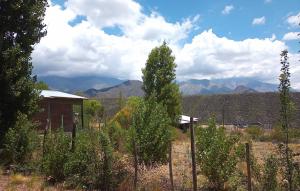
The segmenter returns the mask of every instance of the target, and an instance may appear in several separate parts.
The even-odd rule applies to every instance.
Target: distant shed
[[[48,120],[48,124],[49,128],[53,129],[57,129],[62,126],[64,127],[64,131],[68,131],[68,132],[72,131],[73,126],[74,116],[73,105],[80,105],[80,116],[81,126],[84,127],[83,112],[83,100],[87,99],[87,98],[79,96],[58,91],[47,90],[43,90],[41,93],[41,99],[39,104],[41,111],[34,116],[33,120],[39,123],[39,130],[44,130],[47,125],[47,118]]]
[[[180,115],[179,126],[181,129],[186,130],[189,128],[190,122],[190,116],[182,115]],[[198,118],[193,118],[193,122],[198,122]]]

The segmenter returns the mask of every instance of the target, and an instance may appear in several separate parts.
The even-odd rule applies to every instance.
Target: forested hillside
[[[212,95],[207,95],[187,96],[183,98],[183,114],[199,117],[201,122],[206,121],[213,113],[216,117],[218,122],[221,123],[222,119],[222,113],[224,113],[224,119],[225,123],[233,123],[237,122],[252,123],[259,122],[265,124],[278,124],[279,122],[280,107],[279,94],[277,93],[251,93],[247,94],[234,94]],[[299,109],[300,101],[300,93],[292,93],[292,99],[295,105],[295,111],[293,123],[293,127],[300,124],[300,113]]]
[[[195,117],[199,117],[201,122],[205,122],[213,113],[216,117],[218,122],[221,123],[222,121],[222,111],[224,111],[224,119],[225,123],[230,124],[238,122],[241,123],[254,123],[259,122],[265,124],[270,124],[274,125],[279,123],[279,110],[280,112],[279,93],[250,93],[246,94],[230,94],[208,95],[183,96],[183,114],[190,115]],[[109,99],[101,99],[101,101],[104,105],[107,117],[113,116],[118,110],[119,106],[119,99],[107,98]],[[299,126],[300,122],[300,93],[292,93],[293,102],[295,103],[296,110],[295,110],[293,126]]]

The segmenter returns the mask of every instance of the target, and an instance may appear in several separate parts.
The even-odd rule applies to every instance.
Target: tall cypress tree
[[[153,49],[152,50],[149,55],[146,63],[146,67],[142,71],[143,75],[142,80],[143,78],[143,85],[142,87],[145,92],[145,98],[146,100],[154,98],[156,101],[166,107],[166,109],[170,118],[174,124],[177,122],[177,118],[181,111],[181,97],[178,85],[175,82],[176,75],[175,73],[176,69],[175,58],[172,54],[172,51],[167,45],[164,41],[162,45]]]
[[[288,181],[288,183],[289,191],[292,191],[292,174],[293,169],[292,165],[292,161],[288,144],[289,144],[289,130],[290,122],[292,111],[292,103],[290,95],[290,87],[291,89],[290,78],[289,66],[288,57],[288,52],[287,50],[283,50],[280,56],[281,56],[281,73],[279,77],[280,82],[279,87],[280,98],[281,108],[280,112],[282,129],[284,130],[285,134],[285,168],[286,172],[285,173],[285,177]]]
[[[36,101],[38,97],[38,92],[34,90],[35,77],[32,77],[32,71],[31,54],[33,50],[33,45],[39,42],[42,37],[46,34],[45,26],[43,21],[47,4],[47,0],[1,0],[0,3],[0,88],[1,86],[0,95],[0,149],[2,145],[3,138],[8,130],[14,126],[17,119],[18,113],[22,113],[28,116],[32,115],[36,108]]]

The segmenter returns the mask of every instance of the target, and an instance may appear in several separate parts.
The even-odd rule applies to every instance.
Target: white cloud
[[[176,58],[177,67],[177,75],[179,79],[196,78],[254,77],[266,81],[277,82],[280,67],[279,58],[280,51],[288,47],[281,41],[276,39],[275,35],[269,38],[261,39],[247,39],[240,41],[236,41],[223,37],[219,37],[211,30],[204,31],[198,35],[194,36],[191,42],[183,44],[181,40],[187,38],[190,31],[196,28],[200,16],[173,23],[168,21],[162,16],[157,13],[146,15],[141,12],[141,6],[137,5],[139,11],[135,12],[133,8],[127,8],[134,11],[137,19],[128,21],[126,19],[120,20],[115,20],[108,16],[107,20],[101,17],[101,22],[93,19],[86,15],[92,13],[84,13],[75,9],[74,7],[70,8],[68,3],[75,2],[75,0],[69,0],[64,10],[59,5],[47,7],[45,22],[48,26],[48,33],[35,48],[32,55],[34,67],[34,73],[40,75],[53,75],[68,76],[93,75],[106,76],[127,79],[141,79],[141,68],[143,68],[148,55],[152,48],[161,44],[163,40],[167,40]],[[103,28],[105,26],[112,26],[119,27],[121,34],[117,35],[107,34]],[[294,65],[292,72],[293,80],[300,85],[300,66]],[[87,20],[72,26],[68,23],[81,14],[87,16]],[[114,0],[119,6],[124,5],[118,1]],[[294,59],[294,54],[291,63],[300,59]],[[80,0],[76,0],[77,3],[81,3]],[[115,18],[120,17],[116,15]],[[107,7],[101,8],[108,9]]]
[[[300,11],[297,15],[293,15],[288,17],[287,20],[288,24],[293,27],[299,27],[300,21]]]
[[[143,15],[141,12],[141,6],[137,2],[130,0],[111,0],[107,1],[99,0],[68,0],[65,4],[66,7],[74,12],[79,15],[85,15],[89,21],[94,25],[101,27],[106,27],[118,25],[124,26],[125,25],[129,25],[138,21]]]
[[[255,18],[253,19],[252,24],[253,25],[261,25],[265,24],[266,20],[265,16],[257,18]]]
[[[226,5],[222,11],[222,14],[226,15],[229,14],[230,14],[230,13],[234,8],[234,6],[232,5]]]
[[[299,40],[300,38],[300,32],[288,32],[290,33],[286,33],[283,37],[283,40],[287,41],[292,40]]]
[[[271,0],[266,0],[263,2],[267,3],[271,3],[273,1]]]

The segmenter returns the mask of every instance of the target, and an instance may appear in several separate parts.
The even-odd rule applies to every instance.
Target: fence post
[[[170,177],[171,191],[174,191],[174,186],[173,177],[172,162],[172,141],[170,141],[169,148],[169,173]]]
[[[192,166],[193,182],[193,191],[196,191],[197,189],[197,178],[196,169],[195,152],[195,145],[194,134],[193,121],[193,117],[190,117],[190,130],[191,142],[191,146],[192,162]]]
[[[138,172],[138,165],[137,150],[135,140],[133,142],[134,151],[133,155],[134,153],[134,170],[135,168],[134,177],[134,190],[137,190],[137,186]]]
[[[75,145],[76,133],[76,125],[77,127],[76,123],[73,123],[72,136],[72,140],[71,149],[72,153],[75,149]]]
[[[44,134],[43,139],[43,158],[45,154],[45,149],[46,145],[45,147],[46,142],[46,138],[49,126],[49,121],[51,120],[47,119],[47,121],[46,126],[44,130],[44,132],[43,136]]]
[[[251,181],[251,174],[250,161],[251,163],[250,158],[250,150],[249,143],[244,144],[246,145],[246,155],[247,171],[247,177],[248,187],[248,191],[252,191],[252,187],[250,186],[252,186]]]

